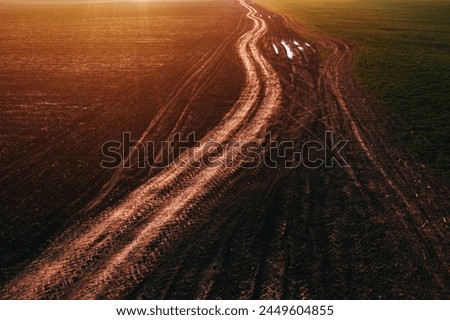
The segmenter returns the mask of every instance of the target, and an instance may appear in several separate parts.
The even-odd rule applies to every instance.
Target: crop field
[[[450,75],[450,2],[436,0],[410,0],[377,1],[359,0],[352,1],[344,0],[256,0],[258,4],[289,16],[307,27],[348,40],[358,46],[358,51],[354,58],[355,71],[359,79],[397,121],[404,125],[397,127],[397,133],[408,147],[413,156],[437,169],[450,179],[450,93],[449,89]]]
[[[177,91],[189,70],[198,70],[200,62],[220,49],[228,52],[214,71],[217,77],[205,83],[207,94],[217,96],[217,101],[212,105],[198,105],[190,121],[203,121],[201,126],[187,123],[187,127],[195,127],[199,136],[219,119],[239,93],[241,71],[234,52],[224,40],[237,28],[242,10],[238,5],[228,6],[222,2],[198,2],[87,4],[60,5],[56,4],[27,6],[0,4],[0,173],[1,185],[0,246],[2,251],[0,261],[1,278],[7,277],[17,265],[36,255],[47,239],[69,224],[82,218],[74,214],[105,182],[112,174],[112,170],[101,170],[101,145],[111,139],[121,140],[123,132],[129,132],[136,140],[155,115]],[[171,112],[172,118],[164,123],[171,127],[180,110],[173,108]],[[182,93],[177,95],[177,105],[181,107],[187,98]]]
[[[438,299],[449,298],[449,188],[442,176],[449,173],[449,7],[445,2],[268,0],[96,1],[22,1],[0,2],[0,299]]]

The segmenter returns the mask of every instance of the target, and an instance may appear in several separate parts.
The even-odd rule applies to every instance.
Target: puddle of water
[[[283,40],[282,42],[281,40],[281,43],[285,49],[287,54],[287,57],[290,59],[292,59],[294,55],[293,52],[287,43]]]

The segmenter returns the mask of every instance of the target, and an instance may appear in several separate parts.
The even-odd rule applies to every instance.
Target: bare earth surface
[[[166,69],[174,85],[160,81],[161,91],[173,93],[154,108],[146,108],[147,91],[141,86],[124,87],[120,100],[105,103],[109,107],[129,105],[124,111],[103,118],[101,106],[94,122],[91,115],[74,127],[53,135],[44,151],[38,140],[49,141],[45,134],[30,141],[34,156],[26,154],[16,159],[13,151],[2,156],[2,184],[9,188],[2,203],[2,223],[8,226],[1,234],[3,255],[0,297],[27,299],[46,298],[69,299],[123,298],[138,299],[245,299],[428,298],[450,298],[448,248],[448,191],[426,167],[410,161],[395,137],[395,129],[353,78],[351,64],[352,44],[306,30],[287,19],[242,0],[216,3],[208,10],[228,10],[230,25],[219,27],[213,41],[199,45],[182,59],[166,65],[181,65],[179,70]],[[343,154],[350,167],[273,169],[262,166],[250,170],[237,167],[181,167],[174,164],[163,170],[121,169],[106,173],[102,171],[83,179],[89,172],[89,160],[98,149],[86,151],[86,158],[75,156],[82,164],[69,174],[81,190],[66,186],[76,198],[65,197],[59,201],[57,185],[64,185],[58,168],[67,167],[65,160],[53,167],[48,155],[68,147],[66,154],[95,147],[113,134],[102,126],[122,128],[124,123],[138,133],[135,140],[163,140],[177,132],[185,134],[195,131],[202,144],[212,140],[226,144],[236,141],[263,141],[268,131],[276,141],[294,141],[299,149],[307,140],[323,141],[325,131],[332,131],[337,139],[350,140]],[[39,224],[27,223],[17,210],[33,208],[27,200],[43,199],[34,209],[39,215]],[[29,196],[30,190],[48,190],[45,197]],[[72,218],[61,218],[57,212],[78,212]],[[49,202],[47,213],[39,212]],[[155,85],[148,85],[148,90],[157,90]],[[79,128],[91,125],[91,130]]]

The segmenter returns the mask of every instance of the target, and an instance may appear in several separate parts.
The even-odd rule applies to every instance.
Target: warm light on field
[[[230,300],[255,301],[251,309],[234,309],[234,315],[275,316],[346,316],[344,308],[322,301],[349,299],[448,299],[448,211],[449,137],[450,5],[438,0],[415,1],[391,0],[364,1],[330,0],[227,0],[20,1],[13,3],[0,2],[0,299],[131,300]],[[155,306],[130,303],[102,311],[103,316],[134,314],[153,316],[160,313]],[[203,309],[212,316],[222,314],[215,309]],[[20,311],[17,306],[2,313]],[[29,310],[44,315],[38,307]]]

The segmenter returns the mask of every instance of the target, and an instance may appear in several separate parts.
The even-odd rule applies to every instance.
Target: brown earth
[[[409,158],[396,138],[394,125],[353,78],[351,66],[352,45],[334,38],[311,32],[289,20],[250,3],[234,1],[193,4],[178,13],[182,16],[190,12],[201,12],[200,17],[185,18],[193,24],[200,20],[208,29],[202,45],[187,39],[200,33],[190,32],[174,37],[180,26],[165,29],[168,38],[175,42],[185,41],[185,55],[172,54],[167,64],[154,69],[137,67],[135,73],[122,73],[136,81],[134,85],[124,84],[120,89],[108,87],[115,79],[91,75],[87,88],[103,79],[104,100],[97,106],[88,103],[95,93],[85,98],[89,108],[75,116],[71,113],[46,133],[36,134],[32,126],[21,125],[35,136],[32,140],[8,139],[12,144],[2,149],[2,225],[8,226],[2,231],[2,298],[43,298],[258,299],[449,298],[448,229],[448,190],[427,168]],[[106,171],[98,166],[100,145],[108,139],[117,139],[127,128],[136,134],[136,139],[162,141],[176,132],[185,134],[195,131],[202,142],[218,141],[225,145],[235,141],[263,141],[267,131],[278,141],[294,141],[297,148],[309,140],[323,141],[325,131],[332,131],[337,139],[350,140],[343,153],[349,166],[311,169],[301,166],[295,169],[259,167],[249,170],[236,166],[215,168],[170,166],[163,170],[126,170]],[[19,116],[7,118],[5,134],[14,135],[20,119],[35,123],[48,123],[56,112],[37,112],[36,119],[28,121],[30,113],[25,111]],[[63,93],[81,99],[79,94],[58,87],[48,91],[61,93],[60,101],[68,101]],[[2,95],[2,111],[13,105],[7,95]],[[281,41],[293,51],[290,59]],[[22,78],[16,69],[7,76]],[[217,11],[229,17],[217,19]],[[47,79],[49,87],[55,84],[55,79]],[[80,83],[67,77],[66,83]],[[29,97],[35,107],[36,97]],[[209,12],[211,20],[202,18]]]

